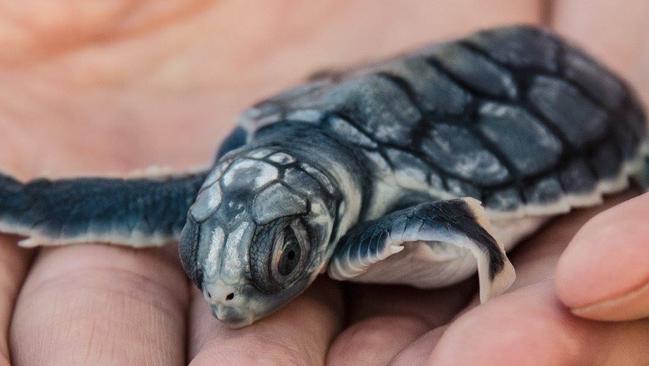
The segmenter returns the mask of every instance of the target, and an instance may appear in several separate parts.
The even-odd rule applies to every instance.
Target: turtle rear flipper
[[[423,288],[441,287],[455,283],[473,274],[477,265],[480,287],[480,299],[482,303],[490,298],[503,292],[512,284],[515,278],[515,272],[503,249],[486,229],[487,219],[477,200],[469,198],[425,203],[394,212],[374,221],[367,222],[353,229],[342,238],[336,249],[328,270],[330,276],[335,279],[362,282],[407,284]]]
[[[127,245],[136,247],[162,245],[177,239],[185,222],[187,212],[207,174],[202,172],[188,175],[150,178],[119,179],[115,178],[83,178],[52,180],[39,179],[23,183],[0,173],[0,232],[16,234],[28,237],[20,242],[20,246],[57,245],[87,242],[100,242]]]

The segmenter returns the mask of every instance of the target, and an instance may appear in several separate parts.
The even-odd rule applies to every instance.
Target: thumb
[[[556,278],[556,287],[559,298],[575,315],[589,319],[618,321],[638,319],[649,316],[649,194],[643,194],[601,213],[586,223],[573,239],[558,262]]]

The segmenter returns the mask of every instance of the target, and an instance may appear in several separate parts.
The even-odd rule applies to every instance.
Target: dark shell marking
[[[559,201],[565,194],[582,195],[594,192],[598,182],[619,178],[624,165],[637,157],[641,142],[646,134],[645,117],[638,102],[626,85],[603,66],[570,45],[542,30],[523,26],[484,31],[464,39],[428,48],[369,68],[340,73],[334,78],[319,80],[260,103],[244,114],[241,123],[252,134],[261,129],[273,128],[275,122],[288,120],[318,125],[342,141],[377,161],[377,156],[383,159],[392,170],[410,170],[413,179],[425,179],[428,187],[456,195],[469,195],[479,199],[493,210],[513,210],[525,204],[549,205]]]

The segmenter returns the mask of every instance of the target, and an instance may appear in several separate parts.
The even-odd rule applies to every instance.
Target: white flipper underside
[[[466,236],[460,233],[425,233],[429,237],[408,241],[414,236],[421,236],[421,233],[402,232],[391,235],[382,251],[372,258],[364,258],[357,262],[346,258],[332,260],[328,270],[329,276],[335,279],[369,283],[403,284],[421,288],[437,288],[447,286],[468,278],[478,270],[480,289],[480,298],[482,302],[505,291],[515,280],[515,270],[505,255],[503,269],[498,272],[492,280],[489,276],[489,260],[488,253]],[[488,219],[477,200],[470,198],[465,199],[480,224],[489,231]],[[499,250],[504,254],[504,248],[500,245]]]

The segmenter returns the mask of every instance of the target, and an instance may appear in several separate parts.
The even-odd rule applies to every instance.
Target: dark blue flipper
[[[53,180],[40,179],[22,183],[10,177],[0,174],[0,231],[29,237],[20,244],[24,246],[52,245],[87,242],[101,242],[137,246],[161,245],[177,239],[184,224],[187,212],[206,176],[206,171],[194,174],[151,178],[118,179],[104,178],[84,178]]]
[[[335,279],[367,282],[407,284],[424,288],[441,287],[458,282],[473,274],[477,266],[480,285],[481,302],[506,290],[514,281],[515,273],[503,249],[487,231],[488,219],[478,201],[470,198],[425,203],[393,212],[379,219],[361,224],[349,231],[339,242],[329,265],[329,276]]]

